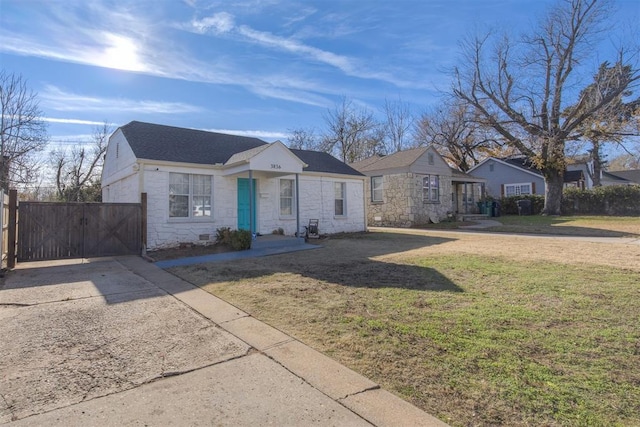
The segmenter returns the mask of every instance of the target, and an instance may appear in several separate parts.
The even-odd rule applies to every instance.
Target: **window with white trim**
[[[208,175],[204,175],[180,173],[170,173],[169,192],[169,217],[176,218],[211,217],[212,185],[212,177]]]
[[[294,209],[294,180],[290,179],[280,179],[280,216],[292,216]]]
[[[423,179],[423,202],[431,203],[435,203],[439,202],[439,175],[426,175]]]
[[[334,216],[346,216],[346,183],[342,182],[335,182],[334,187],[335,196],[334,197],[335,201]]]
[[[504,194],[506,197],[532,194],[532,187],[531,183],[519,183],[515,184],[504,184]]]
[[[371,198],[372,202],[383,202],[383,176],[375,176],[371,178]]]

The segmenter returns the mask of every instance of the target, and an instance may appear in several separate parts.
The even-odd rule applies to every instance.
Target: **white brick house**
[[[217,228],[246,229],[256,233],[269,234],[281,227],[288,236],[304,230],[310,219],[319,219],[319,233],[357,232],[366,230],[366,217],[364,197],[365,176],[328,154],[314,151],[289,149],[279,141],[267,143],[258,139],[133,121],[117,129],[110,137],[102,175],[103,202],[140,202],[141,193],[147,193],[147,250],[171,247],[183,242],[206,243],[214,239]]]

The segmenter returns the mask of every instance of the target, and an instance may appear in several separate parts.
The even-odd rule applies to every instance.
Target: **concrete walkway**
[[[0,347],[0,422],[18,426],[153,425],[213,425],[232,426],[265,425],[292,426],[446,426],[442,422],[381,388],[377,384],[218,298],[137,257],[112,258],[19,264],[16,270],[9,273],[0,292],[0,332],[4,345]]]
[[[494,220],[474,220],[475,224],[474,225],[462,226],[458,227],[461,229],[484,229],[502,225],[502,223],[498,221]]]
[[[488,222],[498,222],[491,220],[481,220],[482,224],[459,227],[459,229],[448,229],[444,230],[432,229],[403,228],[385,227],[368,227],[369,231],[374,232],[392,232],[418,234],[433,235],[448,235],[460,233],[467,235],[472,234],[486,236],[506,237],[540,239],[551,239],[566,240],[598,243],[636,245],[640,245],[640,238],[634,237],[604,237],[582,236],[559,235],[537,234],[508,233],[502,232],[478,231],[473,230],[488,229],[496,225]]]
[[[305,244],[295,244],[273,247],[252,248],[244,251],[236,251],[198,256],[181,258],[169,260],[159,261],[155,262],[155,265],[164,269],[181,266],[185,266],[203,263],[231,261],[236,260],[249,258],[269,256],[298,251],[316,249],[322,246],[304,243]]]

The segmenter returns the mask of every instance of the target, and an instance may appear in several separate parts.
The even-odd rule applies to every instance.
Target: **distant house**
[[[259,139],[133,121],[119,128],[111,135],[106,153],[102,177],[103,202],[140,202],[141,193],[147,193],[148,207],[147,230],[147,249],[154,249],[174,246],[182,242],[206,243],[214,239],[217,228],[245,229],[256,233],[269,234],[280,227],[289,236],[301,232],[310,219],[319,219],[319,233],[332,233],[362,231],[366,229],[364,194],[365,176],[328,154],[314,151],[289,149],[280,142],[267,143]]]
[[[526,157],[519,157],[501,158],[489,157],[470,169],[469,174],[486,179],[486,188],[487,194],[496,198],[527,194],[545,195],[545,183],[544,178],[540,170],[533,166]],[[564,177],[564,186],[585,189],[585,174],[581,169],[566,171]]]
[[[640,169],[636,170],[616,171],[604,171],[602,176],[601,181],[603,185],[640,185]]]
[[[618,171],[606,171],[602,170],[600,174],[600,183],[602,186],[621,185],[629,185],[640,184],[640,170]],[[593,161],[586,158],[582,158],[567,165],[567,171],[582,171],[585,181],[584,189],[588,189],[593,188],[593,173],[594,175]]]
[[[482,189],[485,180],[452,169],[432,146],[427,146],[399,152],[386,156],[375,156],[349,165],[366,176],[365,196],[367,205],[367,224],[374,226],[386,226],[409,227],[422,225],[431,222],[438,222],[452,215],[466,213],[477,213],[477,202],[482,196]]]

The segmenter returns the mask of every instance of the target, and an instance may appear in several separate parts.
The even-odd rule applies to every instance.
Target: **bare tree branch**
[[[610,15],[609,3],[605,0],[561,0],[547,14],[545,19],[531,32],[515,42],[506,37],[497,39],[490,33],[467,40],[462,47],[467,64],[454,70],[453,94],[459,99],[473,106],[482,117],[482,121],[493,128],[507,143],[529,158],[542,172],[545,178],[546,195],[544,214],[560,214],[564,171],[566,163],[565,145],[588,119],[601,112],[639,81],[638,68],[625,61],[625,49],[620,49],[616,63],[628,68],[629,73],[618,72],[615,79],[609,79],[607,88],[597,102],[590,103],[584,96],[579,96],[573,102],[569,101],[581,76],[574,71],[593,53],[593,44],[605,29],[604,24]],[[576,106],[572,111],[565,111],[568,105]]]
[[[46,130],[46,124],[42,119],[42,112],[40,111],[36,94],[29,90],[25,81],[21,76],[0,71],[0,188],[6,191],[17,184],[33,182],[37,161],[33,155],[44,149],[48,141]]]

